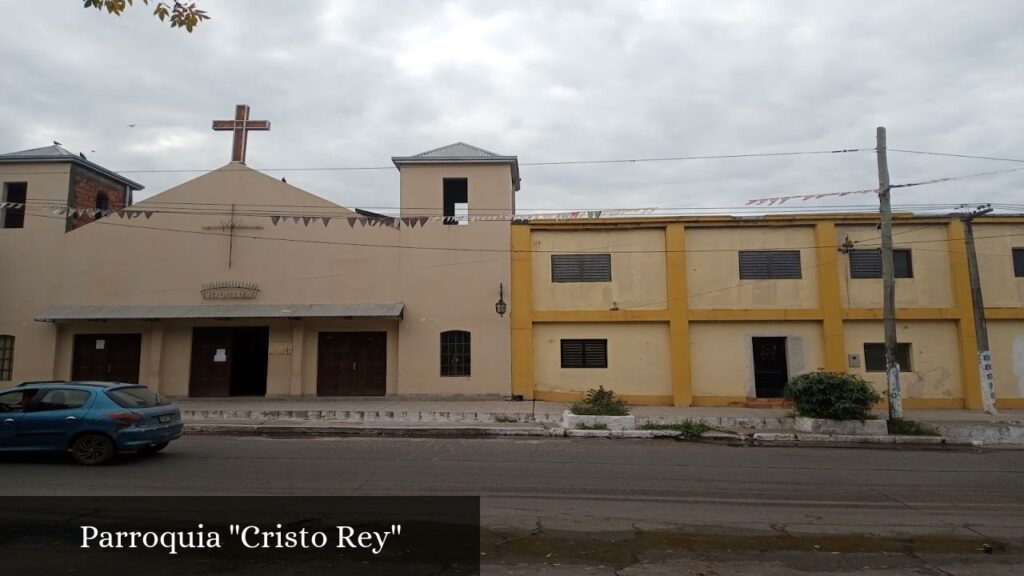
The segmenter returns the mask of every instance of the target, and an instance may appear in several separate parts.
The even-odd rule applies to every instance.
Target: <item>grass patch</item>
[[[600,423],[588,424],[584,422],[581,422],[576,424],[576,429],[581,430],[608,430],[608,425],[604,423]]]
[[[671,424],[660,424],[648,422],[641,425],[639,429],[646,430],[671,430],[680,432],[682,437],[687,438],[700,438],[703,434],[712,430],[712,427],[700,422],[692,421],[684,421]]]
[[[930,428],[912,420],[900,419],[891,419],[887,421],[888,431],[890,434],[899,435],[924,436],[939,436],[939,434]]]
[[[511,415],[503,414],[497,414],[494,418],[495,422],[500,423],[511,423],[518,422],[517,417]]]

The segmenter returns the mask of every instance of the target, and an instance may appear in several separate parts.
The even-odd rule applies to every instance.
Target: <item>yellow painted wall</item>
[[[690,322],[690,343],[694,397],[755,397],[752,345],[752,337],[787,337],[787,355],[790,377],[824,366],[821,324],[816,322],[732,322],[726,323]]]
[[[693,309],[724,309],[815,308],[819,307],[815,235],[813,226],[701,228],[687,226],[686,231],[686,253],[689,306]],[[740,280],[738,250],[790,249],[801,248],[802,279],[777,280]]]
[[[893,227],[894,249],[911,249],[913,278],[898,278],[896,288],[896,304],[898,308],[945,308],[954,306],[949,253],[946,241],[948,237],[947,226],[943,224],[927,225],[910,223]],[[850,279],[848,255],[839,258],[840,296],[844,308],[882,308],[882,279]],[[837,225],[837,240],[841,245],[847,236],[855,243],[855,248],[877,248],[880,244],[880,232],[872,225]]]
[[[987,322],[996,388],[997,399],[1024,399],[1024,320],[991,320]]]
[[[666,308],[666,284],[665,235],[663,229],[629,229],[625,230],[583,230],[559,231],[537,230],[532,233],[533,260],[532,264],[533,304],[535,310],[609,310],[616,306],[623,310],[653,310]],[[611,253],[612,282],[551,283],[551,257],[553,253]]]
[[[911,344],[911,372],[902,372],[900,377],[904,399],[944,399],[952,401],[963,398],[961,371],[956,325],[955,321],[897,321],[897,340]],[[885,372],[866,372],[862,346],[866,342],[879,343],[884,342],[883,323],[870,321],[849,321],[844,323],[845,342],[847,354],[859,354],[861,367],[846,369],[851,373],[861,375],[882,393],[886,390]]]
[[[983,297],[986,307],[1024,307],[1024,278],[1014,277],[1012,254],[1012,248],[1024,248],[1024,223],[1016,225],[1002,224],[987,224],[982,220],[977,220],[974,226],[976,249],[983,292]]]
[[[534,325],[535,389],[539,391],[568,392],[582,392],[601,385],[621,395],[671,396],[670,368],[669,325],[665,322],[652,323],[547,323]],[[608,369],[564,369],[560,367],[560,340],[564,338],[603,338],[608,340]]]

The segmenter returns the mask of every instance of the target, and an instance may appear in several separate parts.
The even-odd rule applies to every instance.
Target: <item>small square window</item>
[[[885,347],[884,343],[864,343],[864,363],[866,372],[886,372],[885,357]],[[900,367],[900,372],[912,372],[911,359],[911,345],[908,343],[897,343],[897,362]]]
[[[560,341],[561,347],[561,368],[608,368],[607,349],[607,339],[564,339]]]

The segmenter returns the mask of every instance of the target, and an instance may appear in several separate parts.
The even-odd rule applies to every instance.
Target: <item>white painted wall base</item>
[[[823,434],[860,435],[888,435],[887,422],[883,420],[850,420],[846,421],[803,417],[795,417],[794,426],[796,430],[803,432]]]

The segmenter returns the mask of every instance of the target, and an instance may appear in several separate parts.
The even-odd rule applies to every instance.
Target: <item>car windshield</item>
[[[170,403],[157,394],[145,387],[140,386],[129,388],[120,388],[107,391],[107,395],[116,403],[122,407],[127,408],[143,408],[168,405]]]

